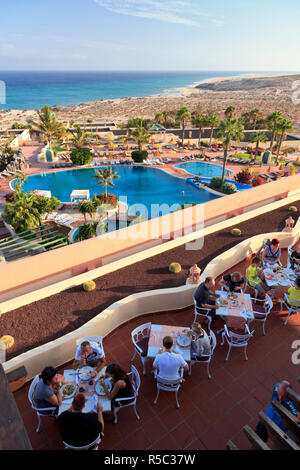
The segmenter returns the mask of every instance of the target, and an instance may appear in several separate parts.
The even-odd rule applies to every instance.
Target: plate
[[[95,391],[97,394],[101,396],[105,396],[106,395],[103,387],[100,383],[100,381],[99,379],[96,383],[95,387]],[[112,384],[110,379],[105,379],[104,381],[108,386],[108,391],[110,392],[112,388]]]
[[[177,344],[182,347],[186,347],[190,346],[191,342],[191,339],[186,335],[181,334],[181,335],[178,336],[176,340]]]
[[[221,298],[219,300],[220,305],[228,305],[229,301],[227,300],[229,299]]]
[[[76,389],[76,385],[74,384],[65,384],[62,389],[62,392],[63,398],[67,399],[71,398],[75,395]]]
[[[89,380],[91,378],[91,374],[95,371],[94,370],[92,367],[88,366],[81,367],[83,368],[78,369],[78,375],[81,381],[82,380]]]

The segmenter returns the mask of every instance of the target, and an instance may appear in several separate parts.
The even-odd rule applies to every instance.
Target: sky
[[[195,0],[0,0],[0,70],[165,70],[284,71],[300,71],[300,0],[294,0]]]

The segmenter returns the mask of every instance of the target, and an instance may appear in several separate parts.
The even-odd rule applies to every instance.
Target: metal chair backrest
[[[127,375],[131,375],[130,380],[131,378],[131,382],[135,395],[136,398],[138,395],[141,382],[139,373],[135,367],[133,366],[135,365],[131,365],[131,373],[127,374]]]
[[[183,379],[180,377],[176,379],[170,380],[172,379],[167,379],[163,378],[158,375],[156,375],[157,384],[158,388],[159,388],[165,391],[174,391],[178,390]]]
[[[249,331],[248,326],[246,323],[245,328],[245,334],[239,334],[233,331],[227,329],[227,327],[225,324],[224,327],[225,331],[232,345],[246,345],[252,336],[253,335],[253,331],[251,332]]]
[[[137,327],[131,332],[131,336],[133,344],[136,346],[137,342],[150,335],[151,325],[152,325],[151,322],[148,322]]]
[[[97,438],[91,443],[84,446],[78,447],[72,446],[69,444],[63,441],[64,446],[68,449],[73,450],[79,450],[77,451],[83,450],[87,450],[93,447],[101,442],[101,440],[100,433]]]
[[[28,398],[33,407],[34,405],[33,400],[33,396],[35,388],[40,379],[39,376],[40,375],[36,375],[34,379],[33,379],[28,391]]]

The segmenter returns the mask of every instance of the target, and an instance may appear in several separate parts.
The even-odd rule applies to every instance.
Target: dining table
[[[82,413],[97,412],[97,404],[99,399],[103,407],[103,411],[111,411],[111,401],[105,395],[99,382],[100,378],[98,377],[94,379],[90,377],[90,373],[86,373],[86,377],[84,377],[84,372],[80,368],[76,370],[72,369],[64,370],[65,383],[62,388],[62,394],[63,398],[62,403],[59,407],[58,414],[59,415],[64,411],[68,410],[72,404],[73,398],[76,393],[81,393],[85,395],[86,402]],[[75,387],[73,392],[70,397],[64,395],[64,387],[67,385],[72,385]],[[105,374],[106,366],[101,371],[101,375]],[[96,368],[89,368],[90,372]]]
[[[159,352],[160,348],[163,348],[163,338],[167,336],[172,336],[174,345],[172,349],[176,352],[180,354],[187,363],[191,360],[191,340],[186,334],[191,330],[186,327],[175,326],[165,325],[160,325],[152,324],[150,332],[147,357],[150,358],[155,358]]]
[[[266,284],[270,287],[280,286],[283,287],[290,287],[295,283],[297,276],[291,268],[278,267],[276,268],[268,267],[263,270],[263,272]]]
[[[250,295],[243,292],[239,293],[238,292],[216,291],[216,294],[220,296],[216,302],[219,308],[216,309],[216,315],[223,317],[226,321],[227,327],[235,328],[239,329],[243,329],[248,321],[254,319],[252,300]]]

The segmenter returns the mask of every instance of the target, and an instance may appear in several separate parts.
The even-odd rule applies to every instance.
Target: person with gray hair
[[[283,380],[275,384],[271,397],[270,403],[269,407],[265,413],[280,429],[286,433],[288,429],[283,422],[280,415],[273,407],[272,402],[275,400],[279,401],[286,409],[296,417],[298,416],[298,412],[294,403],[291,399],[288,398],[287,391],[288,388],[292,386],[290,384],[287,380]],[[256,433],[261,437],[264,442],[267,442],[269,436],[266,428],[263,423],[259,421],[256,427]]]
[[[77,348],[75,356],[74,367],[76,369],[83,366],[87,365],[96,368],[95,376],[106,364],[105,356],[103,350],[98,344],[94,343],[90,344],[90,341],[83,341]]]

